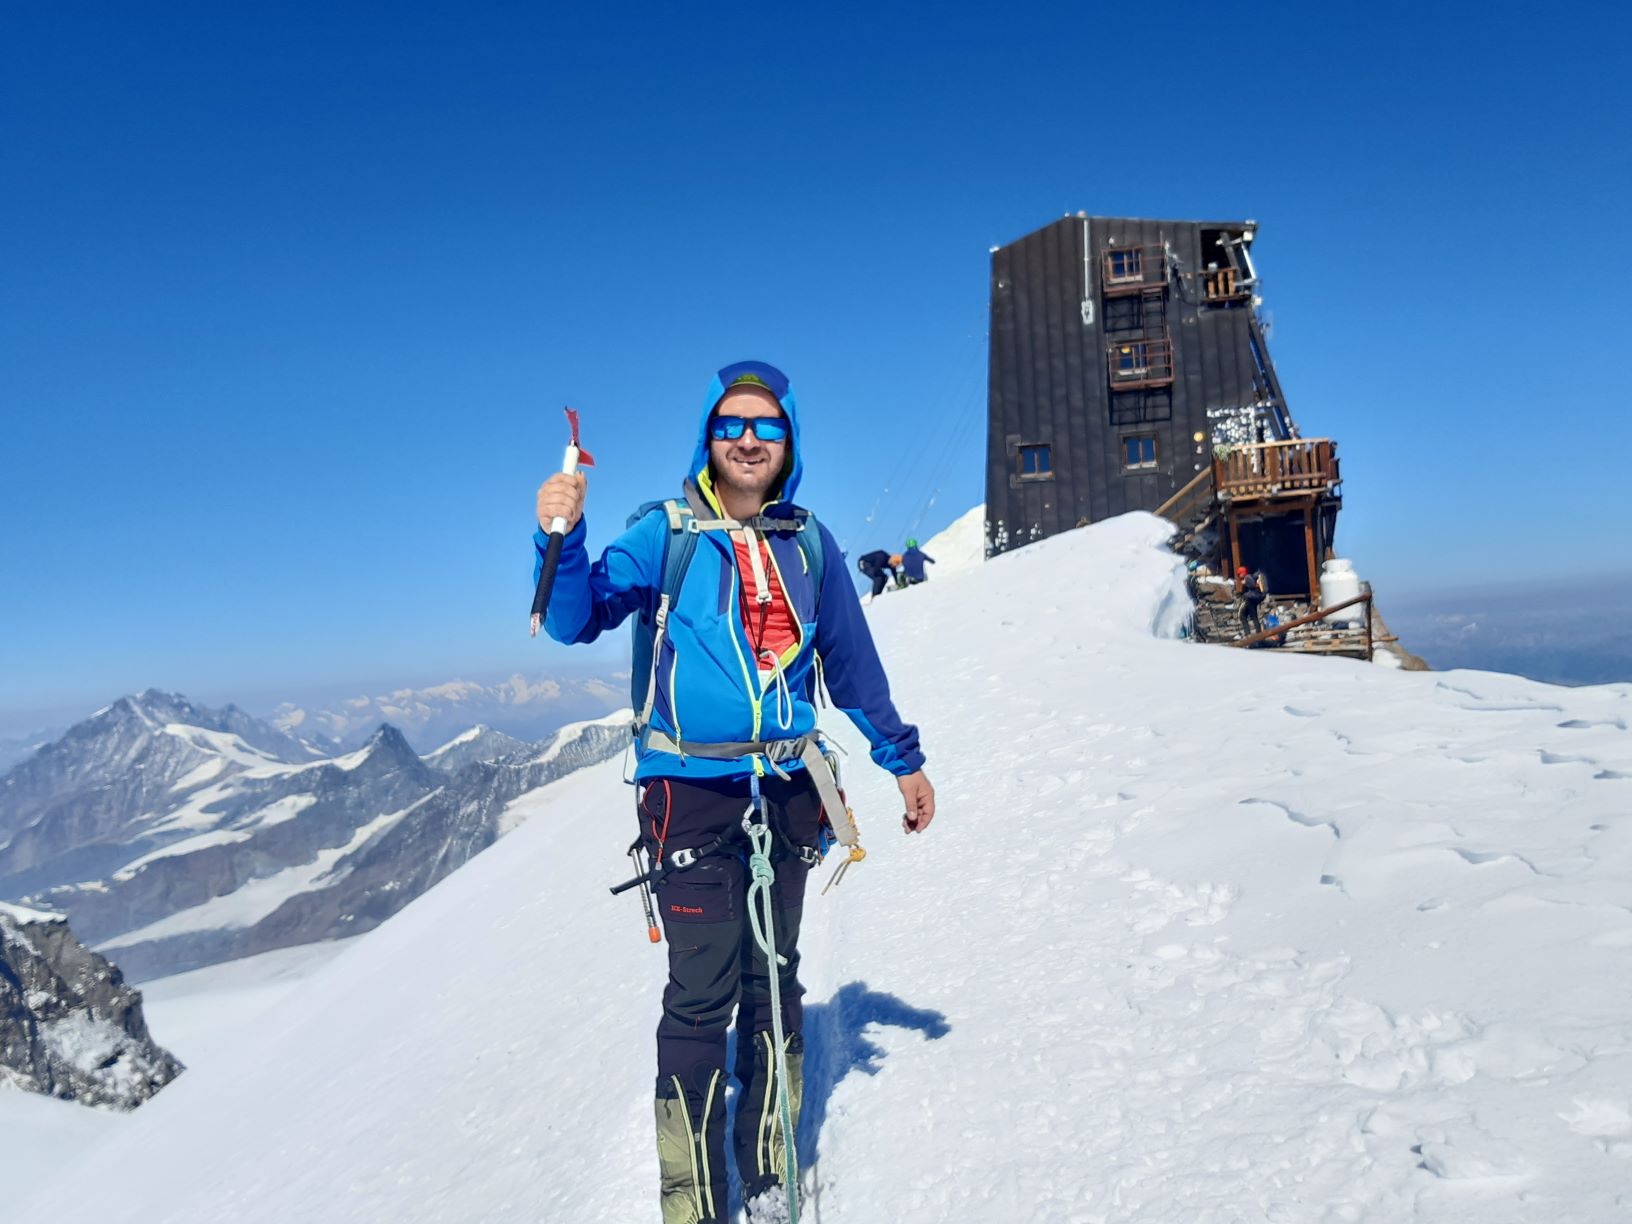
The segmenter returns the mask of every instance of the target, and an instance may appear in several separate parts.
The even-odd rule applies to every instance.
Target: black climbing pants
[[[750,801],[748,783],[655,779],[643,785],[640,802],[641,833],[655,861],[670,862],[677,851],[701,848],[723,835],[725,843],[686,869],[673,872],[656,888],[656,904],[664,925],[670,973],[657,1032],[657,1083],[659,1096],[674,1095],[677,1083],[689,1097],[702,1097],[715,1070],[724,1071],[727,1031],[735,1012],[737,1027],[737,1073],[748,1100],[756,1034],[772,1029],[767,961],[754,940],[748,916],[748,842],[740,824]],[[787,780],[767,776],[761,783],[773,836],[772,859],[776,878],[772,890],[777,950],[788,962],[781,967],[780,986],[785,1036],[800,1034],[803,1019],[797,940],[809,866],[801,851],[817,844],[821,805],[813,785],[802,769]]]

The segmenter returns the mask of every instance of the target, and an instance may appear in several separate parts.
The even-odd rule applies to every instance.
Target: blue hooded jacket
[[[702,531],[657,651],[652,726],[679,741],[722,743],[799,738],[815,731],[816,655],[831,699],[868,738],[874,762],[898,777],[918,771],[925,764],[916,727],[902,721],[892,703],[884,671],[838,545],[825,526],[820,527],[824,563],[820,592],[792,529],[795,496],[802,472],[799,418],[791,386],[778,397],[790,426],[789,461],[783,481],[762,516],[790,520],[790,530],[764,534],[782,587],[799,629],[799,641],[783,658],[784,693],[776,686],[763,687],[741,616],[738,597],[742,581],[734,548],[724,531]],[[669,528],[665,512],[655,508],[616,539],[593,565],[588,556],[584,518],[565,536],[545,625],[548,635],[565,644],[590,642],[637,611],[653,612],[658,604]],[[744,779],[756,771],[752,757],[725,761],[640,748],[636,781],[654,777]],[[713,492],[709,469],[708,420],[727,389],[717,374],[705,400],[688,476],[711,507],[725,517]],[[535,534],[535,584],[549,537],[540,529]]]

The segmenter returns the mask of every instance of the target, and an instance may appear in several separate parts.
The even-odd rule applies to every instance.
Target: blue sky
[[[1626,253],[1632,152],[1626,17],[1608,7],[1393,6],[956,6],[785,11],[777,6],[574,6],[5,2],[0,8],[0,415],[0,729],[19,728],[150,685],[250,704],[336,686],[397,685],[561,667],[568,656],[525,635],[531,494],[560,457],[563,403],[579,406],[599,465],[589,505],[593,543],[605,543],[635,503],[675,489],[710,370],[745,355],[776,361],[794,377],[808,424],[805,499],[854,548],[929,533],[981,498],[988,250],[1078,208],[1106,215],[1254,217],[1274,354],[1303,432],[1340,438],[1348,499],[1338,543],[1387,597],[1501,578],[1585,575],[1627,553]]]

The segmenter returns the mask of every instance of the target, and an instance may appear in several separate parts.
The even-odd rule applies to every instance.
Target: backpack
[[[636,712],[635,737],[641,739],[649,722],[655,681],[656,650],[665,628],[669,610],[675,605],[702,530],[713,529],[727,520],[709,520],[707,525],[700,523],[692,507],[685,500],[671,499],[643,503],[628,519],[627,526],[631,528],[652,511],[663,509],[669,522],[664,544],[661,583],[656,607],[643,608],[631,624],[632,645],[631,666],[631,703]],[[816,584],[818,616],[825,568],[825,557],[818,520],[806,510],[796,508],[793,519],[752,520],[746,525],[773,530],[794,530],[808,570]]]

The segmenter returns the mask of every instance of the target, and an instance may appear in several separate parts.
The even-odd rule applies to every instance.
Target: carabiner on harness
[[[705,857],[719,850],[727,841],[725,835],[719,835],[698,847],[677,849],[669,852],[663,864],[643,871],[644,861],[635,855],[644,853],[639,839],[631,846],[630,853],[636,862],[637,876],[609,889],[612,895],[618,895],[631,889],[660,886],[670,875],[687,870]]]

